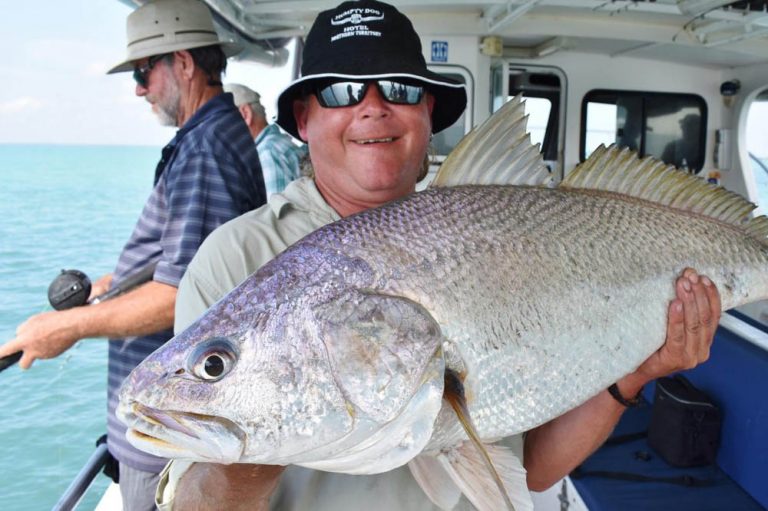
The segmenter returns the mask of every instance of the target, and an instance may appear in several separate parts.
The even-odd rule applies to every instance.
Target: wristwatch
[[[616,383],[612,383],[607,389],[610,394],[615,400],[621,404],[626,407],[637,407],[640,403],[640,397],[643,389],[641,388],[639,391],[633,398],[627,399],[623,396],[618,388]]]

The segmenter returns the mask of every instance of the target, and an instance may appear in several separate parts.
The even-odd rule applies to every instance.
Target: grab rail
[[[105,435],[97,441],[97,447],[70,485],[51,510],[54,511],[70,511],[75,509],[99,472],[104,466],[109,458],[110,453],[108,452]]]

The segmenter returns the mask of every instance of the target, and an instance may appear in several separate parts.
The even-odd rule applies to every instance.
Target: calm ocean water
[[[77,268],[93,279],[111,271],[151,189],[155,164],[160,154],[160,148],[101,146],[0,145],[0,282],[0,343],[12,339],[17,325],[30,315],[47,309],[47,286],[62,268]],[[16,365],[0,374],[0,510],[39,511],[52,507],[93,451],[96,439],[106,431],[106,341],[86,339],[57,359],[36,362],[30,370],[23,372]],[[80,509],[92,509],[109,482],[105,476],[99,475],[97,484],[82,503]]]

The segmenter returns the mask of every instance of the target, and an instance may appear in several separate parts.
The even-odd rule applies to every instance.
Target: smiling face
[[[394,200],[413,192],[427,151],[431,129],[431,114],[435,100],[428,92],[418,105],[402,105],[385,102],[376,87],[369,87],[364,99],[357,105],[338,108],[323,108],[313,94],[293,104],[299,134],[308,143],[318,189],[326,200],[340,215],[345,216]]]

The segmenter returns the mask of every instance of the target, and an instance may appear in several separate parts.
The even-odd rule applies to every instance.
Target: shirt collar
[[[199,108],[185,123],[177,132],[174,141],[178,142],[183,136],[208,118],[217,114],[222,111],[232,110],[235,109],[232,93],[221,93],[212,98]]]
[[[161,160],[156,167],[154,184],[158,184],[157,183],[166,166],[170,160],[175,148],[184,136],[188,133],[195,127],[210,117],[216,115],[220,112],[235,109],[233,97],[232,93],[221,93],[212,98],[208,101],[193,114],[182,127],[178,129],[173,139],[163,148]]]
[[[253,142],[257,145],[265,138],[269,135],[273,135],[279,133],[279,129],[276,124],[268,124],[256,137]]]
[[[295,209],[307,212],[307,213],[320,219],[324,223],[330,223],[341,219],[340,215],[327,203],[318,190],[313,179],[305,176],[292,181],[281,193],[272,194],[269,198],[268,203],[274,214],[277,218],[281,218],[290,209]]]

